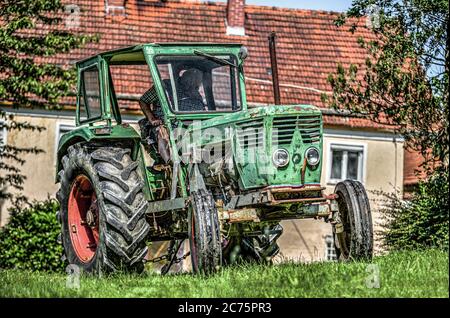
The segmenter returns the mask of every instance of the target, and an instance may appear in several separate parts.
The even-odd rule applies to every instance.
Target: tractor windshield
[[[241,107],[239,84],[235,58],[230,55],[200,55],[168,56],[157,56],[155,60],[158,67],[160,78],[172,111],[180,113],[223,112],[238,111]]]

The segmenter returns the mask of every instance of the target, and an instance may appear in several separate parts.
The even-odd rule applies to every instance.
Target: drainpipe
[[[280,92],[278,74],[277,62],[276,49],[276,34],[275,32],[271,32],[271,33],[268,39],[269,39],[269,46],[271,65],[272,80],[273,84],[274,98],[275,105],[280,105],[281,103]]]

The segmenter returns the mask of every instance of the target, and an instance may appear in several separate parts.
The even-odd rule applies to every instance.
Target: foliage
[[[339,65],[335,74],[330,74],[329,81],[333,89],[332,96],[324,96],[324,100],[336,109],[347,109],[354,113],[361,114],[376,122],[391,125],[393,129],[404,136],[408,148],[421,152],[426,160],[424,167],[428,175],[428,180],[420,183],[417,191],[411,201],[407,202],[400,199],[395,195],[387,195],[390,203],[383,211],[386,223],[381,234],[387,247],[391,249],[420,248],[431,246],[448,247],[448,173],[449,153],[448,114],[449,56],[447,33],[449,14],[448,1],[406,0],[354,0],[351,7],[346,14],[336,21],[337,25],[350,24],[350,33],[364,27],[362,21],[370,21],[372,33],[366,39],[359,38],[358,42],[367,52],[367,57],[364,65],[350,65],[346,67]]]
[[[404,201],[393,195],[388,196],[389,201],[389,205],[381,211],[384,219],[383,229],[381,233],[385,247],[391,250],[410,249],[421,249],[429,247],[436,247],[448,249],[449,245],[449,212],[448,195],[449,191],[448,170],[437,171],[425,182],[420,182],[417,193],[414,194],[410,201]]]
[[[0,271],[0,297],[147,297],[193,298],[202,297],[230,298],[237,297],[264,298],[285,297],[289,298],[310,297],[441,297],[449,298],[448,252],[430,249],[423,251],[411,251],[393,252],[388,255],[375,257],[370,264],[362,262],[322,262],[298,264],[290,263],[272,266],[262,265],[248,265],[229,267],[208,278],[200,277],[189,274],[180,274],[165,276],[155,273],[148,273],[141,275],[113,275],[100,278],[84,275],[80,277],[79,288],[67,288],[67,276],[63,273],[40,273],[16,270],[8,270]],[[367,285],[373,281],[378,269],[380,281],[379,288],[375,285]]]
[[[0,229],[0,268],[9,268],[24,269],[36,271],[55,271],[63,269],[63,263],[61,256],[63,252],[62,245],[57,242],[57,238],[60,232],[60,226],[55,216],[56,213],[59,209],[59,203],[55,200],[50,199],[40,202],[34,202],[26,208],[22,210],[15,208],[11,209],[10,219],[8,223]]]
[[[374,121],[393,125],[405,138],[408,147],[421,152],[430,164],[442,164],[448,169],[449,142],[448,127],[448,116],[449,54],[447,40],[447,29],[449,17],[449,5],[447,0],[354,0],[348,12],[336,21],[337,26],[350,25],[351,32],[364,27],[362,22],[370,18],[373,37],[358,40],[359,44],[367,51],[368,55],[364,65],[350,65],[346,67],[340,64],[335,74],[330,74],[328,79],[333,89],[332,96],[322,96],[327,103],[337,109],[346,109],[358,114],[363,114]],[[361,18],[368,14],[367,18]]]
[[[65,19],[69,18],[64,13],[65,9],[60,0],[1,0],[0,5],[0,102],[11,108],[24,107],[57,108],[59,99],[69,93],[75,82],[76,78],[74,70],[66,66],[48,63],[48,58],[59,53],[65,53],[96,39],[96,37],[71,33],[66,26]],[[0,200],[13,199],[12,190],[22,191],[25,178],[20,171],[20,166],[24,163],[23,154],[43,152],[35,147],[20,147],[13,145],[5,145],[0,143]],[[29,123],[16,121],[13,116],[0,107],[0,122],[8,130],[21,130],[25,132],[42,131],[42,127],[34,126]],[[15,197],[16,202],[23,202],[25,197],[21,195]]]
[[[26,0],[22,1],[10,0],[2,0],[0,4],[0,23],[2,27],[0,34],[0,75],[0,100],[8,100],[12,102],[13,106],[50,108],[56,106],[59,98],[67,94],[73,86],[75,79],[75,73],[73,69],[66,66],[47,63],[44,58],[60,53],[66,53],[73,49],[80,47],[95,38],[84,35],[74,35],[66,26],[65,19],[69,17],[63,15],[64,7],[59,0]]]

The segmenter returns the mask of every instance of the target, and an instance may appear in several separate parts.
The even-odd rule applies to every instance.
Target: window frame
[[[95,122],[101,120],[103,117],[104,109],[103,111],[103,106],[102,91],[100,73],[101,73],[100,62],[95,62],[95,63],[79,69],[79,77],[78,90],[82,90],[77,92],[77,112],[76,116],[78,120],[79,125]],[[100,112],[99,116],[94,117],[90,117],[90,110],[89,103],[86,97],[86,89],[84,79],[84,72],[96,67],[98,73],[99,93]],[[86,119],[82,120],[81,117],[81,109],[80,100],[81,96],[83,97],[84,105],[86,112]]]
[[[241,71],[238,62],[239,60],[235,54],[231,53],[223,53],[209,52],[207,53],[214,56],[219,55],[227,55],[231,57],[235,60],[237,67],[231,72],[230,70],[230,83],[232,77],[232,73],[234,73],[236,80],[231,83],[232,88],[235,87],[234,94],[231,90],[231,95],[236,97],[234,103],[240,107],[235,110],[223,111],[197,111],[193,112],[176,110],[172,108],[172,105],[162,84],[162,80],[160,71],[157,62],[157,58],[162,56],[165,57],[181,57],[198,56],[192,53],[176,54],[157,54],[153,56],[152,61],[155,67],[158,78],[158,80],[161,84],[163,91],[163,95],[169,110],[172,114],[180,115],[203,114],[213,115],[218,114],[222,114],[233,113],[238,112],[243,110],[243,102],[242,87],[240,79],[240,73]],[[237,99],[239,95],[240,104]],[[229,66],[231,68],[233,67]]]
[[[344,180],[348,179],[347,167],[348,163],[348,156],[346,156],[347,151],[360,152],[363,154],[358,158],[358,177],[356,180],[364,184],[365,184],[366,173],[367,157],[367,144],[363,143],[345,142],[332,142],[334,141],[328,143],[327,152],[328,157],[327,164],[327,172],[326,174],[327,184],[334,185]],[[341,179],[331,178],[333,155],[332,157],[333,150],[340,150],[344,151],[344,156],[342,162]]]

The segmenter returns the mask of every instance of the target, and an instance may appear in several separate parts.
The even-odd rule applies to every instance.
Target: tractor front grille
[[[272,140],[274,144],[285,145],[290,145],[294,134],[295,130],[299,130],[300,134],[304,143],[315,143],[320,141],[320,136],[321,122],[320,115],[301,115],[299,116],[293,116],[275,117],[273,121],[273,129]]]
[[[264,130],[263,119],[255,120],[238,124],[237,127],[237,135],[239,143],[244,149],[263,147],[264,145]]]

